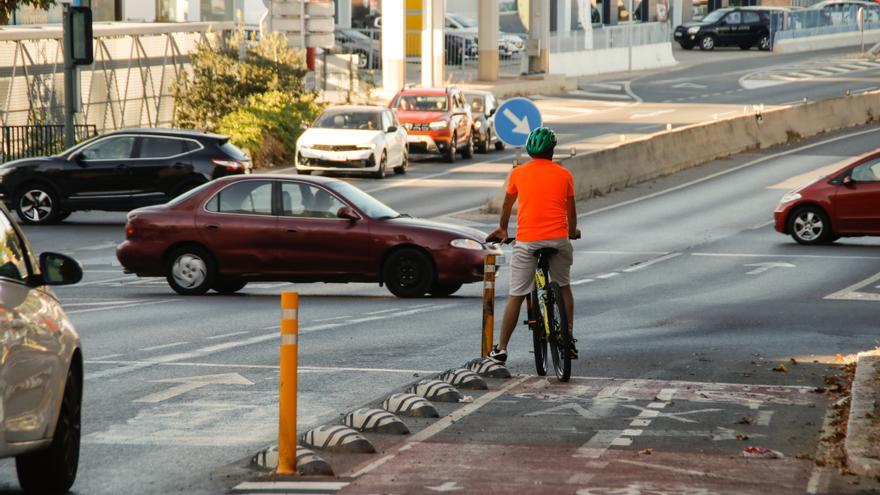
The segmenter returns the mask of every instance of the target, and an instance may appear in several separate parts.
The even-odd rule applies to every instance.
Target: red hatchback
[[[880,151],[860,158],[828,176],[820,178],[806,185],[785,193],[775,211],[775,228],[778,232],[791,235],[799,244],[816,244],[832,242],[841,237],[872,235],[880,235]]]
[[[184,295],[202,294],[211,289],[221,293],[234,293],[251,281],[330,282],[379,282],[398,297],[445,296],[456,292],[463,284],[482,280],[485,254],[500,254],[483,244],[485,233],[473,229],[412,218],[400,214],[349,183],[325,177],[279,176],[264,175],[227,177],[210,182],[183,195],[165,205],[142,208],[129,212],[125,241],[117,247],[117,256],[126,272],[144,276],[165,276],[172,289]]]

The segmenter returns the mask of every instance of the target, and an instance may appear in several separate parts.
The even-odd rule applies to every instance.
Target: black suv
[[[674,34],[674,39],[685,49],[691,49],[695,46],[699,46],[703,50],[712,50],[717,46],[738,46],[745,51],[756,45],[762,50],[770,50],[770,15],[774,12],[784,13],[787,9],[781,8],[753,7],[719,9],[709,13],[699,21],[686,23],[676,28]]]
[[[227,136],[177,129],[125,129],[95,137],[54,156],[23,159],[0,165],[0,195],[9,208],[15,210],[24,224],[47,224],[61,221],[75,210],[127,211],[138,207],[163,203],[176,196],[213,179],[228,175],[250,173],[250,160],[243,152],[229,142]]]

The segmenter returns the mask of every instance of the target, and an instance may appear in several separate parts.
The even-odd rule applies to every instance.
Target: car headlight
[[[463,239],[456,239],[451,241],[450,244],[453,247],[464,249],[477,250],[483,250],[485,246],[481,243],[472,239]]]
[[[690,35],[696,34],[699,32],[700,28],[699,26],[694,26],[689,28],[688,29],[688,34],[692,34]]]
[[[439,121],[431,122],[429,125],[429,129],[438,130],[447,128],[447,123],[444,119],[443,121]]]
[[[794,192],[791,192],[787,193],[781,198],[780,203],[786,203],[794,201],[801,199],[802,195],[800,193]]]
[[[482,127],[482,122],[478,120],[474,122],[474,127],[478,129]]]
[[[362,144],[356,145],[356,149],[361,150],[372,150],[376,147],[375,143],[372,143],[368,144]]]

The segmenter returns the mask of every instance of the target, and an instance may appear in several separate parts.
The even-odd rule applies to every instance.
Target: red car
[[[799,244],[818,244],[832,242],[841,237],[872,235],[880,235],[880,151],[857,159],[830,175],[819,179],[785,194],[775,210],[775,228],[778,232],[791,235]]]
[[[485,234],[477,230],[413,218],[400,214],[349,183],[325,177],[253,175],[222,178],[203,185],[164,205],[142,208],[129,212],[125,241],[117,247],[117,257],[126,271],[141,276],[165,276],[172,289],[183,295],[205,294],[209,289],[222,293],[235,293],[251,281],[326,282],[377,282],[385,285],[397,297],[444,296],[454,293],[464,284],[482,280],[484,255],[501,254],[483,245]]]
[[[473,156],[474,146],[473,128],[474,124],[470,108],[462,91],[454,87],[447,88],[409,88],[401,90],[390,103],[390,108],[394,109],[398,120],[407,131],[408,150],[410,154],[422,153],[442,154],[450,164],[456,160],[456,153],[460,151],[462,157],[468,159]]]

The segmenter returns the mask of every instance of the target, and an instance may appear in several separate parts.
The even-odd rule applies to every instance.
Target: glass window
[[[482,95],[471,94],[466,97],[472,113],[477,114],[482,114],[487,109],[488,105],[484,105],[484,99]]]
[[[316,128],[339,129],[370,130],[379,130],[380,126],[380,112],[358,112],[336,111],[329,111],[322,114],[314,125]]]
[[[348,182],[338,181],[330,184],[328,186],[354,205],[361,211],[369,217],[374,219],[393,218],[400,216],[400,214],[394,210]]]
[[[724,24],[729,25],[734,25],[741,24],[742,21],[740,12],[732,12],[724,18]]]
[[[876,159],[865,163],[854,168],[852,174],[852,179],[858,182],[875,182],[880,181],[880,159]]]
[[[761,22],[760,16],[757,12],[747,11],[743,13],[743,22],[747,24],[757,24]]]
[[[188,141],[172,138],[152,137],[142,137],[139,158],[163,158],[178,155],[185,153],[189,150],[186,144]]]
[[[394,108],[402,110],[427,111],[445,112],[448,108],[448,98],[444,95],[400,95],[394,104]]]
[[[17,280],[24,280],[28,274],[25,260],[26,254],[22,244],[9,219],[5,214],[0,213],[0,277]]]
[[[319,218],[337,218],[337,211],[346,205],[325,189],[315,186],[301,183],[283,182],[281,186],[282,212],[284,216]]]
[[[206,204],[206,210],[224,213],[267,215],[272,215],[272,183],[268,181],[252,181],[248,180],[236,183],[224,188]]]
[[[82,158],[86,160],[119,159],[124,159],[131,158],[134,143],[136,138],[133,136],[121,136],[119,137],[114,137],[101,140],[90,146],[82,150]]]
[[[391,116],[389,112],[383,112],[382,117],[382,122],[383,130],[387,131],[393,124],[392,121],[393,123]]]
[[[714,23],[720,20],[729,10],[725,9],[720,10],[716,10],[708,14],[702,18],[702,22],[707,23]]]
[[[236,160],[243,161],[247,161],[248,159],[247,155],[240,149],[228,141],[225,141],[219,148],[230,157]]]

